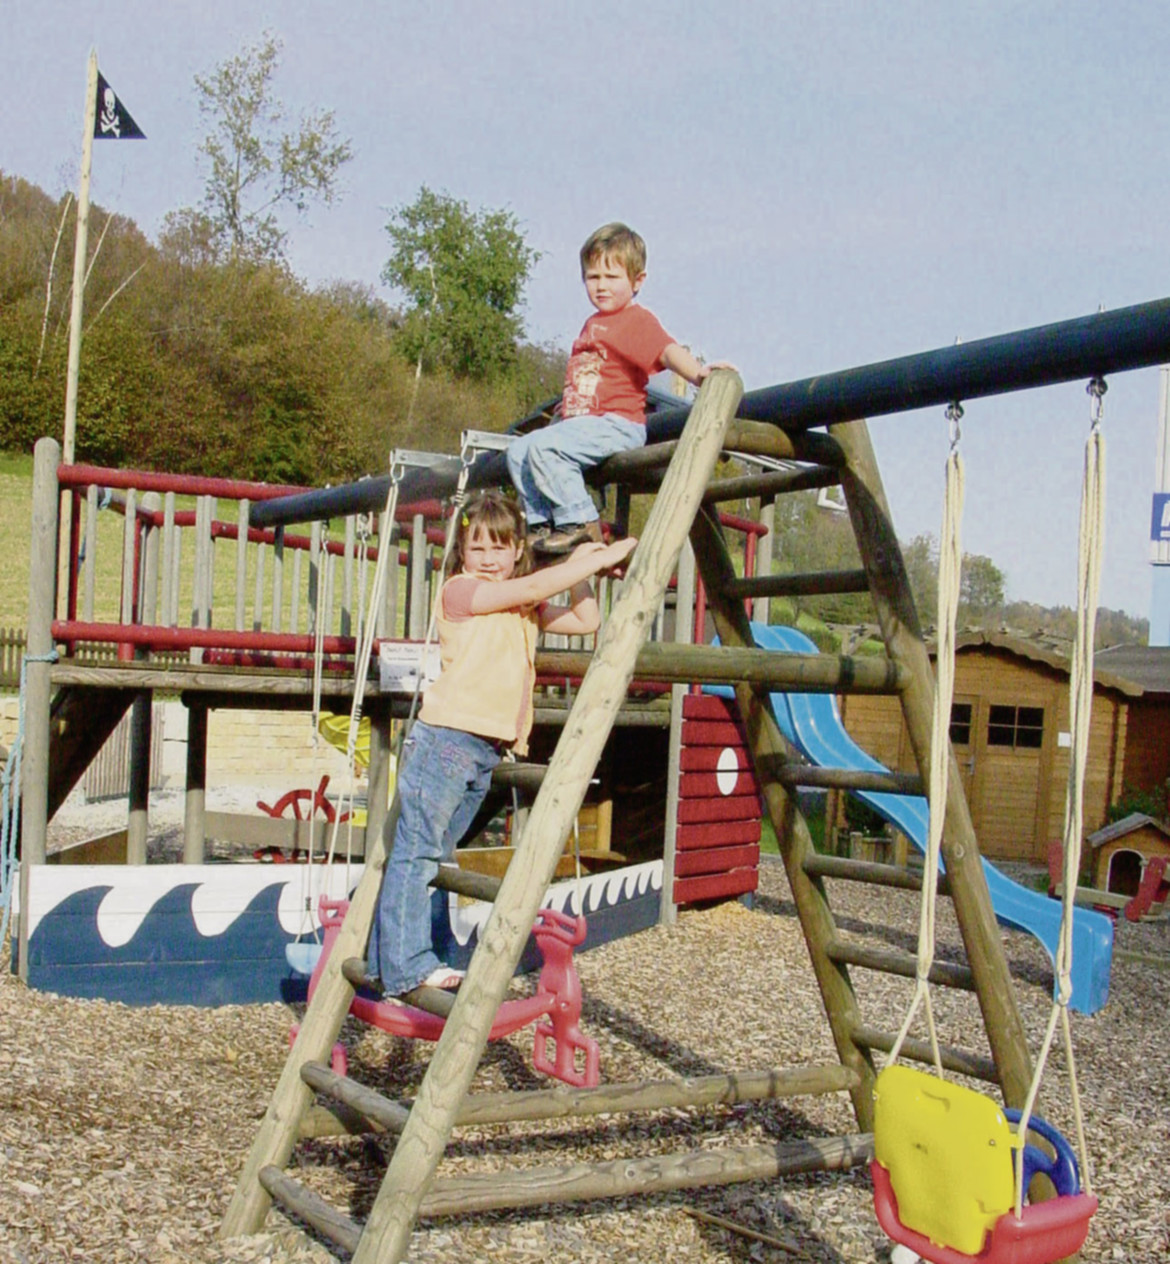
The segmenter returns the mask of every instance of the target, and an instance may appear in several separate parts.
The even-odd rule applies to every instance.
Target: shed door
[[[1045,725],[1049,720],[1042,701],[1033,699],[1015,699],[1007,703],[985,698],[974,719],[971,736],[974,765],[971,793],[972,817],[981,851],[990,857],[1030,860],[1036,849],[1037,819],[1041,777],[1041,762]]]
[[[956,694],[953,698],[951,713],[950,738],[961,774],[963,790],[974,822],[975,818],[975,787],[977,764],[975,744],[979,723],[979,701],[978,697]]]

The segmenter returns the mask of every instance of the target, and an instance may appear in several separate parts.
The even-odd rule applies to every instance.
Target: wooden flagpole
[[[65,411],[62,457],[64,463],[70,464],[74,462],[78,380],[80,359],[83,299],[86,266],[93,134],[95,126],[98,73],[97,53],[95,48],[89,55],[83,143],[77,211]]]
[[[63,464],[74,463],[78,386],[82,332],[83,299],[88,249],[88,225],[93,139],[95,127],[98,78],[98,63],[96,49],[91,49],[88,64],[80,181],[77,209],[64,423],[62,449]],[[72,529],[72,496],[64,492],[61,497],[59,540],[65,540],[64,550],[58,544],[57,592],[59,601],[67,601],[68,585],[69,543]]]

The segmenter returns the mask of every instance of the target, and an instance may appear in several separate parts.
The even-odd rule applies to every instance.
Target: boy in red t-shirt
[[[507,466],[524,506],[532,551],[550,556],[566,553],[585,540],[602,541],[597,509],[585,485],[583,471],[615,453],[645,444],[645,399],[649,376],[664,369],[671,370],[697,386],[714,367],[734,367],[726,364],[704,365],[669,335],[651,312],[633,301],[646,278],[645,241],[623,223],[611,223],[593,232],[580,251],[582,274],[588,297],[596,311],[588,318],[571,349],[558,421],[513,440],[507,452]]]

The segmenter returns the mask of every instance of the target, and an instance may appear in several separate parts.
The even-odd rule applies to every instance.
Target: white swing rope
[[[1092,1192],[1082,1109],[1068,1011],[1072,990],[1073,913],[1082,852],[1083,798],[1093,691],[1093,656],[1104,525],[1105,446],[1100,427],[1106,383],[1095,377],[1086,388],[1091,398],[1091,429],[1086,441],[1079,528],[1077,628],[1070,671],[1070,717],[1071,739],[1063,832],[1062,915],[1056,958],[1057,989],[1033,1077],[1017,1129],[1019,1144],[1023,1144],[1059,1019],[1068,1073],[1084,1192]],[[1016,1165],[1016,1216],[1021,1214],[1023,1195],[1023,1164]]]
[[[923,874],[915,989],[910,1007],[892,1049],[888,1065],[895,1064],[920,1004],[924,1010],[936,1075],[944,1077],[929,988],[929,976],[934,960],[938,874],[948,789],[950,753],[949,730],[954,683],[955,634],[961,583],[961,528],[965,483],[963,462],[958,448],[963,407],[955,400],[945,410],[950,427],[950,450],[947,461],[939,556],[937,678],[932,719],[929,785],[929,832]]]
[[[348,787],[341,799],[332,825],[327,861],[330,866],[335,860],[338,836],[342,816],[348,815],[346,858],[346,883],[348,887],[352,848],[354,784],[356,780],[356,749],[362,714],[364,696],[378,623],[378,613],[382,606],[391,556],[395,554],[394,529],[400,483],[405,471],[392,452],[390,467],[390,483],[382,519],[385,524],[385,537],[379,540],[378,556],[365,615],[359,628],[358,647],[355,657],[353,698],[348,725],[346,749],[348,773]]]

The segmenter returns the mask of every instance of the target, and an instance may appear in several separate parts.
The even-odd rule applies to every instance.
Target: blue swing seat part
[[[990,1097],[918,1070],[895,1064],[880,1072],[875,1087],[875,1159],[871,1166],[878,1219],[886,1234],[935,1264],[1049,1264],[1075,1252],[1083,1243],[1098,1199],[1081,1192],[1076,1157],[1066,1139],[1045,1121],[1032,1117],[1028,1127],[1054,1145],[1055,1158],[1031,1143],[1023,1147],[1025,1185],[1039,1172],[1050,1177],[1058,1197],[1024,1207],[1019,1218],[1014,1215],[1014,1161],[1021,1148],[1011,1123],[1018,1123],[1019,1112],[1005,1112]]]

